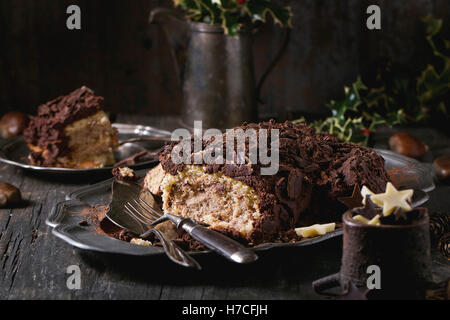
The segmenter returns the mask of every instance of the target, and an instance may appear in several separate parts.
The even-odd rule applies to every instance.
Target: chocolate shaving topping
[[[245,124],[236,128],[244,130],[253,129],[258,133],[262,129],[270,130],[274,129],[279,130],[279,172],[274,175],[261,175],[261,163],[241,164],[236,163],[212,164],[204,164],[207,173],[214,173],[219,172],[252,187],[258,195],[261,218],[255,222],[253,230],[245,241],[257,243],[260,241],[271,240],[282,231],[313,222],[317,223],[334,221],[338,221],[346,207],[336,199],[345,197],[353,192],[355,185],[365,185],[375,193],[383,192],[389,178],[384,167],[384,159],[374,151],[351,143],[340,143],[335,137],[329,134],[316,134],[313,129],[304,124],[280,123],[271,120],[267,122]],[[172,162],[171,153],[176,143],[166,146],[159,156],[164,171],[173,175],[183,170],[185,165]],[[203,142],[202,149],[205,150],[213,141],[216,148],[217,142],[213,139]],[[221,143],[225,154],[226,148],[226,134],[223,134]],[[248,160],[250,147],[246,145],[244,157]],[[237,146],[233,143],[233,149],[237,154]],[[266,143],[270,147],[270,140]]]
[[[28,126],[24,131],[24,138],[27,143],[49,151],[44,158],[41,152],[31,152],[30,159],[33,164],[44,166],[53,166],[57,157],[63,156],[68,153],[68,140],[64,133],[64,129],[68,124],[92,115],[102,110],[104,101],[103,97],[95,96],[93,91],[85,86],[80,88],[65,96],[61,96],[46,103],[38,107],[37,115],[30,122]]]
[[[338,200],[340,202],[347,206],[348,209],[352,209],[362,207],[363,196],[362,198],[361,194],[361,190],[358,184],[357,183],[354,187],[353,191],[351,196],[345,197],[339,197]]]

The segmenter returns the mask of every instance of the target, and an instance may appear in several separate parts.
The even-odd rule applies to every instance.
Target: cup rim
[[[428,223],[429,219],[428,210],[427,208],[419,207],[425,209],[424,215],[419,220],[415,221],[411,224],[405,225],[390,225],[382,224],[377,226],[373,225],[364,224],[354,220],[352,214],[353,214],[352,210],[349,210],[344,213],[342,218],[343,224],[352,227],[365,228],[372,229],[370,228],[391,229],[407,229],[412,228],[423,225]]]

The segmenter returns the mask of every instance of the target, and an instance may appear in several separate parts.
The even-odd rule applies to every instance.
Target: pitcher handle
[[[160,17],[167,17],[175,21],[179,22],[186,23],[186,22],[182,14],[172,9],[161,7],[157,7],[150,12],[149,19],[149,24],[155,24],[160,25],[162,29],[165,36],[168,40],[170,39],[168,30],[163,23],[159,23],[161,22]],[[177,78],[179,82],[180,88],[182,87],[182,75],[181,70],[176,54],[174,47],[170,45],[170,53],[175,69],[176,75],[177,73]]]
[[[258,102],[264,104],[264,103],[261,98],[261,91],[264,84],[268,76],[272,71],[282,57],[285,51],[290,40],[290,35],[291,31],[290,28],[284,28],[284,34],[284,38],[282,44],[273,60],[271,62],[266,70],[262,75],[257,85],[256,90],[256,95]]]

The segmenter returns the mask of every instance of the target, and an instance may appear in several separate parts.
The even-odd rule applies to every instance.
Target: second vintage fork
[[[172,222],[179,228],[183,229],[195,239],[210,249],[220,254],[231,261],[238,263],[248,263],[256,261],[258,257],[251,249],[247,248],[238,242],[222,234],[198,224],[192,219],[182,217],[167,213],[163,214],[151,206],[140,198],[127,202],[125,205],[126,212],[142,223],[150,228],[157,224],[168,220]],[[140,236],[145,237],[152,229]]]

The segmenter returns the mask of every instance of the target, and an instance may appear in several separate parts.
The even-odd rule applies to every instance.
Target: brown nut
[[[444,155],[437,158],[433,161],[433,166],[435,170],[437,178],[440,180],[446,181],[450,180],[450,155]]]
[[[29,117],[25,113],[12,111],[5,114],[3,116],[0,120],[0,135],[5,139],[9,138],[14,137],[21,134],[27,126],[29,121]]]
[[[420,139],[413,135],[407,132],[398,132],[390,137],[389,142],[390,149],[399,154],[409,157],[413,158],[418,159],[422,158],[428,150],[428,146],[423,143]]]
[[[12,185],[8,183],[0,181],[0,208],[5,208],[14,206],[21,202],[22,198],[19,189]]]

